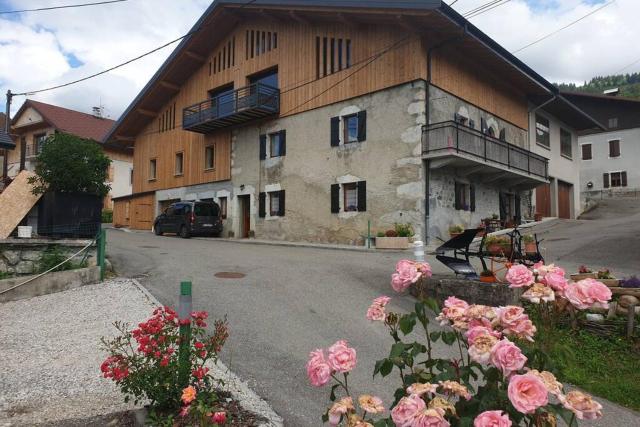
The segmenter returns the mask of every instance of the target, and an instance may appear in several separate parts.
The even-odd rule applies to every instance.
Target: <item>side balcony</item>
[[[548,182],[548,159],[532,152],[454,121],[448,121],[428,125],[423,127],[422,143],[423,158],[430,159],[430,169],[455,168],[459,175],[469,177],[488,184],[520,189],[531,189]]]
[[[188,107],[183,110],[183,130],[206,134],[215,130],[248,122],[257,119],[278,114],[280,107],[280,89],[260,83],[256,83],[251,85],[217,96]]]

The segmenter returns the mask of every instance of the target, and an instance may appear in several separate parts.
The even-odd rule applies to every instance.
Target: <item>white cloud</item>
[[[64,83],[110,67],[156,47],[187,32],[210,3],[210,0],[132,0],[110,5],[32,13],[0,18],[0,92],[3,100],[7,88],[17,92],[32,90]],[[518,54],[529,65],[551,81],[582,82],[596,75],[612,73],[640,57],[640,49],[635,42],[640,36],[637,19],[640,14],[640,0],[617,0],[614,4],[570,28]],[[506,5],[474,18],[472,22],[510,50],[514,50],[570,22],[602,5],[603,1],[585,0],[513,0]],[[38,94],[33,98],[88,112],[102,101],[108,115],[117,118],[173,49],[176,45],[106,75],[64,89]],[[487,2],[487,0],[459,0],[454,7],[463,13]],[[19,0],[0,0],[1,10],[23,8],[26,2]],[[34,0],[29,2],[29,7],[51,6],[50,0]],[[13,108],[14,113],[24,97],[16,97]],[[639,63],[625,71],[640,71]],[[68,58],[77,58],[80,66]]]

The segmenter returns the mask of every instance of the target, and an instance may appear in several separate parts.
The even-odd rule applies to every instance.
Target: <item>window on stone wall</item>
[[[568,158],[572,158],[572,134],[566,130],[561,128],[560,133],[561,155]]]
[[[470,211],[470,185],[463,183],[455,182],[455,209],[459,210]]]
[[[344,204],[343,204],[345,212],[352,212],[358,210],[358,203],[357,183],[349,183],[343,185]]]
[[[546,148],[550,148],[550,129],[549,120],[541,116],[536,115],[536,143]]]

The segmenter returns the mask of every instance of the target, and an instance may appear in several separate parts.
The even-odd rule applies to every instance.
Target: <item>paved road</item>
[[[579,220],[554,220],[536,227],[536,232],[546,240],[540,245],[544,248],[543,253],[548,262],[552,261],[562,266],[568,271],[576,271],[579,266],[585,264],[593,269],[604,268],[610,268],[618,278],[625,277],[635,274],[640,276],[640,199],[623,199],[621,200],[604,200],[597,208],[585,215]]]
[[[137,277],[164,304],[177,304],[178,282],[187,279],[193,281],[195,308],[207,310],[215,317],[228,315],[231,328],[231,337],[222,356],[223,361],[269,403],[284,419],[287,426],[304,427],[322,425],[320,417],[328,404],[328,389],[314,389],[308,385],[304,368],[309,350],[328,346],[339,339],[348,339],[358,351],[358,366],[349,382],[357,393],[377,393],[390,403],[394,384],[385,385],[378,379],[372,385],[371,376],[375,361],[387,355],[390,347],[390,339],[382,326],[370,324],[365,318],[365,312],[372,299],[382,294],[393,295],[388,283],[394,264],[403,254],[282,247],[195,239],[185,240],[174,237],[157,237],[149,233],[128,233],[109,229],[108,254],[120,276]],[[607,417],[599,423],[580,425],[617,426],[640,425],[640,417],[607,402]],[[394,311],[409,311],[415,301],[409,296],[394,297],[389,307]],[[214,273],[225,271],[246,273],[246,278],[237,280],[215,278]],[[445,349],[437,348],[440,357],[448,355]],[[445,271],[434,262],[436,272]]]

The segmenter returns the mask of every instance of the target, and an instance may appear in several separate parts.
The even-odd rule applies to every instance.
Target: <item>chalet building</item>
[[[536,111],[562,123],[570,132],[599,126],[592,118],[577,109],[552,85],[442,2],[425,0],[391,1],[332,1],[260,0],[253,2],[226,0],[214,2],[131,104],[104,140],[110,143],[134,147],[133,195],[115,199],[114,224],[139,229],[152,229],[154,217],[172,202],[183,200],[216,200],[221,206],[225,220],[224,236],[356,244],[364,239],[370,222],[373,232],[388,230],[396,223],[411,223],[420,238],[445,237],[449,225],[478,226],[482,218],[497,214],[507,223],[534,215],[532,200],[536,187],[550,184],[552,154],[532,150],[530,116]],[[577,186],[577,177],[564,178]]]
[[[615,90],[612,95],[607,95],[580,93],[563,93],[573,103],[605,125],[606,130],[598,132],[590,130],[581,133],[578,139],[579,149],[576,155],[579,159],[581,179],[580,190],[583,204],[588,203],[589,199],[605,196],[622,196],[630,193],[636,195],[640,188],[640,171],[636,163],[640,157],[640,100],[617,96]]]
[[[6,167],[3,173],[7,178],[12,179],[22,170],[34,170],[36,158],[41,149],[43,142],[51,135],[57,132],[72,134],[79,137],[101,142],[108,131],[116,123],[111,120],[45,103],[27,99],[12,119],[11,128],[11,133],[16,145],[15,149],[6,151]],[[106,144],[102,144],[104,152],[112,161],[108,174],[111,191],[105,198],[104,208],[112,208],[113,204],[110,198],[123,196],[132,193],[132,182],[131,178],[132,162],[131,150],[124,147]]]

